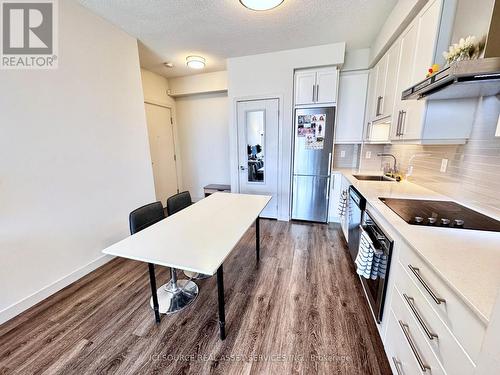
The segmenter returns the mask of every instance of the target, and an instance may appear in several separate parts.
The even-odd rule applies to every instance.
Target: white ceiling
[[[200,73],[185,67],[185,57],[195,53],[206,58],[207,64],[203,72],[225,70],[225,58],[346,41],[348,49],[369,47],[397,0],[285,0],[281,6],[266,12],[249,11],[236,0],[78,0],[85,6],[139,39],[141,64],[145,68],[168,77],[172,77]],[[162,65],[166,61],[172,61],[176,67],[169,69]]]

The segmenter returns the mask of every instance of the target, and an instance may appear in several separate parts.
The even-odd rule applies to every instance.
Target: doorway
[[[173,123],[171,115],[171,109],[167,107],[155,104],[145,103],[145,107],[152,165],[154,180],[156,199],[165,204],[167,198],[179,192],[178,188],[175,147],[173,129]]]
[[[278,208],[278,160],[279,138],[279,99],[274,99],[239,101],[237,105],[238,158],[239,171],[238,180],[240,193],[268,195],[273,197],[262,213],[261,217],[272,218],[277,218]]]

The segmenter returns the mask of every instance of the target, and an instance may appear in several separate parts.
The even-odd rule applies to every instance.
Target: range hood
[[[484,58],[460,61],[451,64],[443,70],[407,89],[402,92],[402,100],[421,99],[421,98],[434,99],[447,99],[464,98],[496,95],[500,94],[500,0],[496,0],[494,6],[487,39],[484,52]]]

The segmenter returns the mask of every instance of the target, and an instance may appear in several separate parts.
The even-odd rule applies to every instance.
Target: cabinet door
[[[336,102],[337,88],[338,73],[337,69],[333,68],[329,68],[324,70],[318,70],[316,78],[316,103],[321,104],[332,103]]]
[[[391,139],[395,141],[401,140],[402,116],[402,111],[406,110],[406,107],[409,101],[401,101],[401,92],[411,86],[415,51],[415,47],[417,38],[418,26],[416,22],[413,22],[404,32],[401,38],[400,56],[399,63],[395,102],[392,118],[392,135]]]
[[[397,79],[398,74],[400,53],[401,45],[401,41],[399,38],[392,46],[387,53],[387,63],[386,78],[385,89],[383,97],[382,106],[382,112],[384,116],[391,116],[393,113],[396,95]]]
[[[295,104],[298,105],[309,104],[313,104],[315,99],[316,71],[305,71],[301,72],[295,72]]]
[[[364,110],[366,103],[366,99],[369,71],[361,71],[359,72],[351,72],[341,73],[339,81],[339,95],[337,107],[337,122],[335,132],[335,139],[336,143],[361,143],[363,139],[364,115]]]
[[[428,68],[432,65],[435,53],[435,46],[439,27],[441,8],[441,1],[435,0],[426,6],[416,21],[416,26],[418,27],[417,36],[415,43],[415,53],[411,77],[411,81],[406,88],[424,79]],[[406,102],[402,118],[402,137],[406,140],[418,140],[422,139],[423,134],[426,106],[426,100],[411,100]]]
[[[441,0],[433,0],[427,5],[421,13],[418,19],[418,30],[417,39],[415,45],[415,59],[413,64],[412,79],[411,86],[425,79],[428,69],[434,62],[436,41],[437,41],[441,14]]]
[[[387,73],[387,52],[379,61],[376,66],[377,76],[376,81],[375,98],[373,118],[382,117],[384,114],[383,108],[385,99],[384,97],[385,95],[386,79]]]

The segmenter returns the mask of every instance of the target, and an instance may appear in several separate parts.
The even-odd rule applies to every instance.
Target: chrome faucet
[[[393,168],[392,173],[396,173],[397,171],[397,162],[396,158],[393,154],[387,153],[377,153],[377,156],[386,157],[386,156],[391,157],[394,159],[394,164]]]

